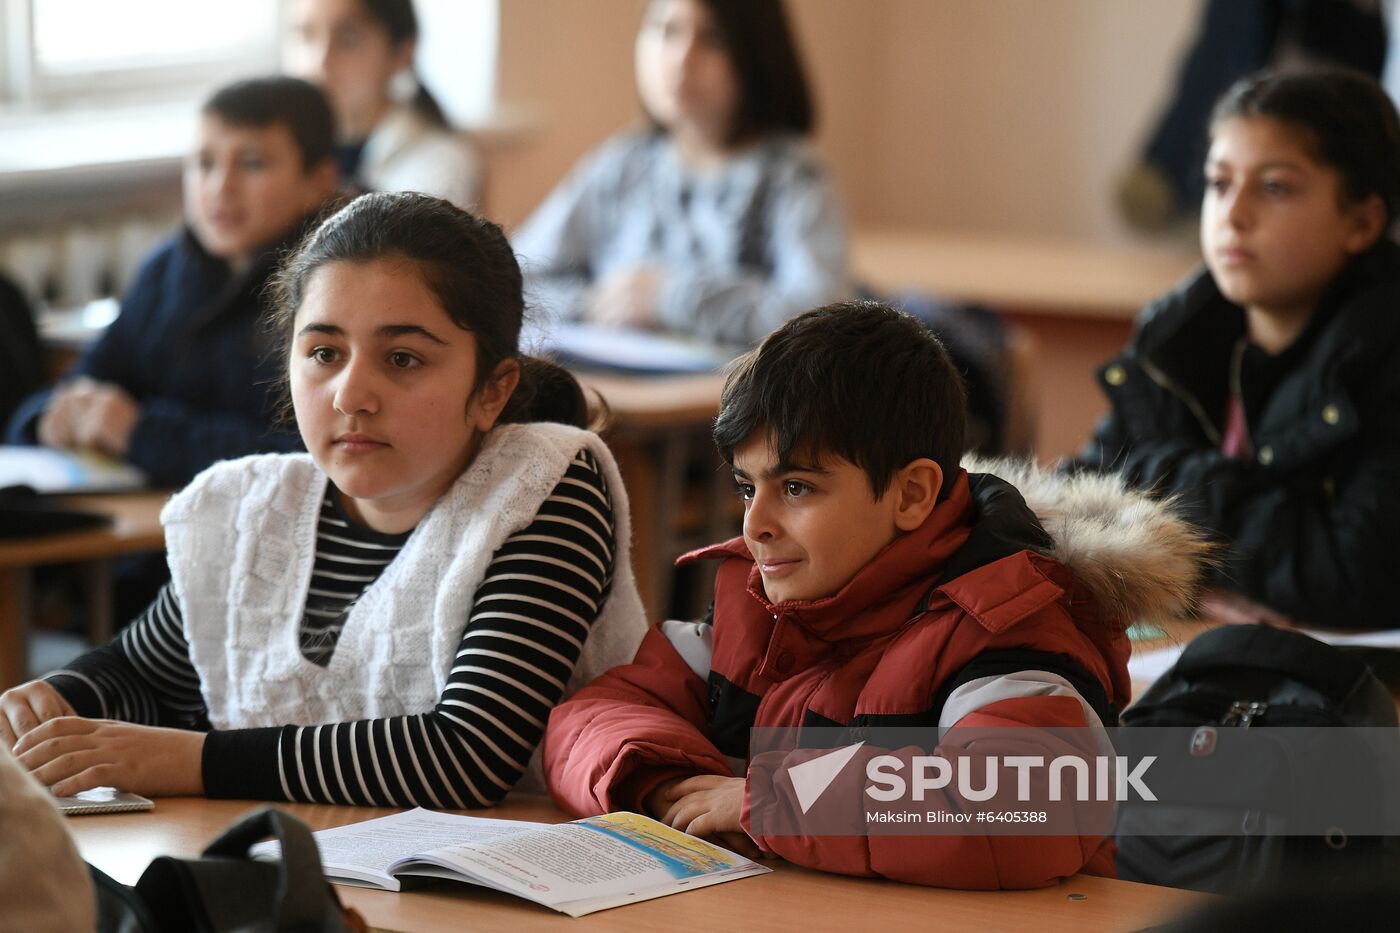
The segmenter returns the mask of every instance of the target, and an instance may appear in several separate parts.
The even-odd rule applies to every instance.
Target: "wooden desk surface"
[[[343,900],[363,914],[373,927],[406,931],[450,929],[519,931],[554,925],[562,929],[659,930],[799,929],[804,930],[906,929],[912,922],[950,930],[1123,931],[1140,930],[1204,903],[1205,894],[1079,875],[1047,890],[1009,892],[961,892],[825,874],[774,861],[774,873],[615,909],[576,920],[514,897],[455,884],[398,894],[344,886],[336,888]],[[159,854],[195,855],[236,817],[258,803],[161,798],[153,812],[72,818],[69,824],[84,858],[123,883],[134,883],[151,859]],[[284,806],[316,830],[386,815],[392,810],[293,804]],[[546,798],[517,795],[500,807],[479,813],[486,816],[555,822],[565,818]]]
[[[886,291],[914,286],[944,297],[985,304],[1004,311],[1037,312],[1090,318],[1131,319],[1145,303],[1168,290],[1200,262],[1198,256],[1167,249],[1093,244],[1069,239],[897,228],[864,228],[854,231],[851,244],[852,266],[858,279]]]
[[[651,431],[708,425],[717,414],[724,377],[721,373],[645,377],[581,372],[579,378],[586,389],[596,390],[608,404],[611,414],[611,428],[621,431]]]

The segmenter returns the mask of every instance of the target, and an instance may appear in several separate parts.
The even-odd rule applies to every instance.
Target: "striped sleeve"
[[[116,719],[139,724],[208,730],[208,714],[184,632],[180,607],[171,584],[167,583],[146,610],[111,642],[84,655],[46,678],[82,717]]]
[[[203,767],[206,791],[211,797],[279,799],[358,805],[470,808],[496,804],[521,776],[544,732],[549,712],[559,702],[611,584],[615,555],[614,516],[606,482],[594,457],[581,450],[530,525],[510,537],[495,553],[478,588],[448,681],[433,711],[421,714],[342,723],[212,733],[206,742]]]

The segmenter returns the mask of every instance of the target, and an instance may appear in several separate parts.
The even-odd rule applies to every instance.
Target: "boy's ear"
[[[1370,248],[1385,231],[1387,214],[1383,200],[1378,194],[1373,193],[1349,207],[1352,223],[1345,245],[1348,252],[1354,255],[1359,254]]]
[[[891,492],[896,497],[894,518],[896,527],[902,532],[912,531],[922,525],[935,506],[943,481],[943,471],[933,459],[921,458],[910,462],[895,475]]]

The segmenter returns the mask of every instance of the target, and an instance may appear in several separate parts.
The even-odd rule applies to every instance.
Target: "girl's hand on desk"
[[[204,733],[132,724],[114,721],[65,717],[50,720],[26,733],[14,747],[17,759],[57,796],[69,796],[95,787],[108,786],[148,796],[203,795],[202,756]]]
[[[11,689],[0,695],[0,740],[6,748],[13,748],[21,737],[48,720],[76,715],[74,709],[51,684],[41,680],[36,680]]]
[[[639,265],[617,273],[597,283],[592,290],[589,318],[595,323],[606,326],[644,328],[654,326],[658,318],[658,306],[665,274],[659,267]]]

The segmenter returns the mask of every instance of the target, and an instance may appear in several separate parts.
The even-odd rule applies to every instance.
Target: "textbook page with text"
[[[555,825],[455,815],[419,809],[315,833],[325,872],[332,881],[397,890],[413,878],[445,879],[475,884],[523,897],[574,917],[600,910],[768,872],[772,869],[639,814],[618,812]]]

